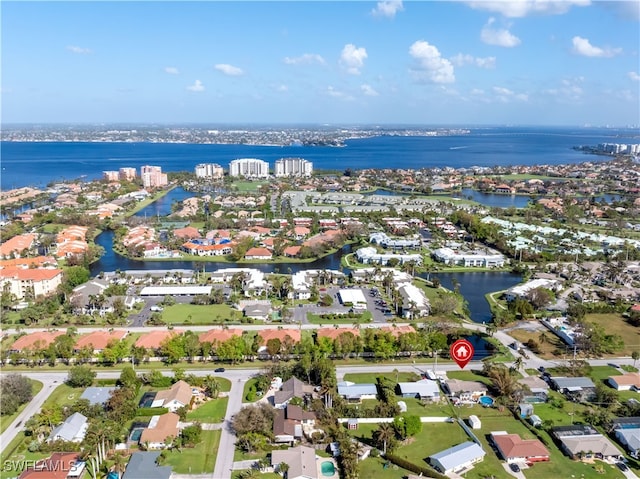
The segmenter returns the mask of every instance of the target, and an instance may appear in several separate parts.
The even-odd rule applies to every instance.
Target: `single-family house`
[[[172,472],[171,466],[159,466],[157,463],[160,452],[158,451],[145,451],[143,452],[134,452],[131,457],[127,465],[124,473],[121,479],[170,479]]]
[[[65,334],[64,331],[41,331],[37,332],[29,333],[18,338],[8,349],[11,352],[21,352],[27,350],[36,351],[45,349],[52,343],[53,343],[56,337]]]
[[[286,408],[277,410],[274,419],[273,431],[274,437],[274,442],[279,443],[290,443],[303,437],[305,427],[312,427],[315,425],[316,415],[314,412],[304,410],[299,406],[287,404]]]
[[[552,428],[552,435],[560,442],[562,451],[572,459],[576,459],[590,461],[594,459],[599,459],[610,460],[619,458],[622,454],[620,450],[607,438],[601,434],[591,425],[573,425],[569,426],[560,426]]]
[[[551,377],[551,384],[554,389],[562,393],[569,399],[577,402],[594,400],[595,394],[595,385],[591,379],[587,377]]]
[[[271,314],[272,310],[270,302],[267,301],[266,303],[258,302],[250,302],[244,306],[242,311],[244,316],[248,318],[265,321],[270,319]]]
[[[437,382],[429,379],[423,379],[413,382],[402,382],[398,383],[399,392],[401,396],[407,398],[411,397],[435,402],[440,401],[440,389]]]
[[[262,247],[253,247],[248,250],[245,254],[245,260],[271,260],[273,256],[273,253],[267,249]]]
[[[93,349],[94,353],[101,353],[110,343],[120,341],[127,335],[127,330],[112,330],[110,331],[95,331],[85,335],[80,336],[75,343],[74,349],[76,352],[85,347],[89,347]]]
[[[260,352],[264,352],[266,349],[266,344],[272,339],[277,339],[283,344],[287,342],[295,343],[299,343],[301,338],[301,331],[298,329],[263,329],[258,332],[258,334],[262,339],[262,343],[263,345]]]
[[[174,330],[157,330],[142,334],[135,343],[135,347],[142,347],[146,349],[157,350],[162,346],[163,342],[169,340],[174,336],[182,333],[182,331]]]
[[[491,440],[496,447],[501,457],[509,463],[522,461],[529,462],[540,462],[549,461],[550,457],[549,452],[542,442],[537,439],[530,439],[524,440],[517,434],[508,434],[505,432],[491,432]]]
[[[306,395],[312,395],[314,391],[313,386],[305,383],[294,376],[282,384],[279,391],[274,392],[274,407],[279,408],[285,407],[292,398],[296,397],[303,400]]]
[[[106,404],[109,399],[111,395],[117,388],[115,387],[87,387],[80,397],[80,399],[84,399],[88,400],[90,405],[102,404]]]
[[[523,401],[529,403],[539,403],[546,402],[548,396],[549,386],[544,380],[537,376],[528,376],[517,381],[523,387],[524,391]]]
[[[70,416],[62,423],[53,429],[47,441],[48,442],[59,440],[70,442],[82,442],[86,434],[88,427],[88,418],[81,413],[77,412]]]
[[[377,389],[375,384],[369,383],[358,384],[347,381],[338,383],[338,394],[344,398],[349,402],[354,402],[358,403],[365,399],[375,399],[377,396]]]
[[[208,331],[204,332],[199,335],[199,342],[201,343],[208,342],[214,345],[224,342],[234,337],[242,335],[243,330],[239,328],[232,328],[226,329],[212,329]]]
[[[152,417],[147,427],[142,432],[139,440],[139,444],[146,445],[147,449],[163,449],[169,441],[175,439],[179,434],[179,430],[178,426],[179,420],[179,416],[172,412]]]
[[[627,373],[622,375],[608,376],[608,382],[611,386],[617,390],[627,391],[628,390],[640,391],[640,373],[636,372],[631,373]]]
[[[448,395],[455,401],[459,401],[465,403],[474,403],[478,401],[480,397],[487,395],[488,390],[487,386],[480,382],[476,381],[468,381],[453,379],[447,379],[444,383],[444,388]]]
[[[618,428],[614,430],[615,437],[618,442],[627,450],[632,457],[637,458],[640,453],[640,427],[633,428]]]
[[[190,406],[193,394],[191,386],[183,380],[175,382],[168,390],[159,391],[156,395],[152,403],[151,407],[162,407],[167,408],[170,412],[174,412],[183,407]]]
[[[49,457],[36,462],[32,468],[25,469],[18,477],[18,479],[78,479],[82,477],[85,471],[85,462],[79,460],[79,454],[75,453],[55,452]]]
[[[482,461],[486,453],[477,443],[468,441],[435,454],[429,457],[430,464],[443,474],[447,475],[469,469],[475,464]]]
[[[286,473],[288,479],[318,479],[318,470],[316,462],[316,458],[315,449],[304,446],[297,447],[284,450],[276,450],[272,451],[271,464],[276,469],[280,464],[284,463],[288,465],[288,469]]]

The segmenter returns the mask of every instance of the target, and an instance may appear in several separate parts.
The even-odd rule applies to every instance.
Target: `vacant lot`
[[[187,325],[192,324],[197,325],[212,324],[220,324],[231,321],[239,321],[241,313],[233,309],[228,305],[224,304],[218,305],[205,305],[176,304],[171,306],[166,307],[162,313],[162,318],[167,324],[180,325]]]

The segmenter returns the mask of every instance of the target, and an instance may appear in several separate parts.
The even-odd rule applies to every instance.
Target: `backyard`
[[[181,448],[180,451],[174,450],[168,451],[164,464],[172,467],[174,473],[187,474],[193,474],[212,473],[214,468],[221,434],[221,430],[215,430],[211,431],[202,431],[202,435],[200,443],[193,448]]]

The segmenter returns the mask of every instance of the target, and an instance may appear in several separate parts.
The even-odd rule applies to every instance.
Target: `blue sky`
[[[635,125],[640,124],[640,2],[594,2],[589,0],[451,1],[388,1],[378,2],[270,2],[2,2],[2,122],[56,123],[137,122],[180,123],[255,123],[406,124]]]

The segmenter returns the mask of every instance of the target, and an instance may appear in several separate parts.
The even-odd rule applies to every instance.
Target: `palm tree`
[[[393,427],[390,423],[381,423],[376,431],[374,431],[374,439],[377,444],[383,444],[383,455],[386,455],[388,443],[395,438],[395,431]]]
[[[282,462],[278,464],[278,470],[282,473],[283,477],[287,477],[289,466],[286,462]]]

